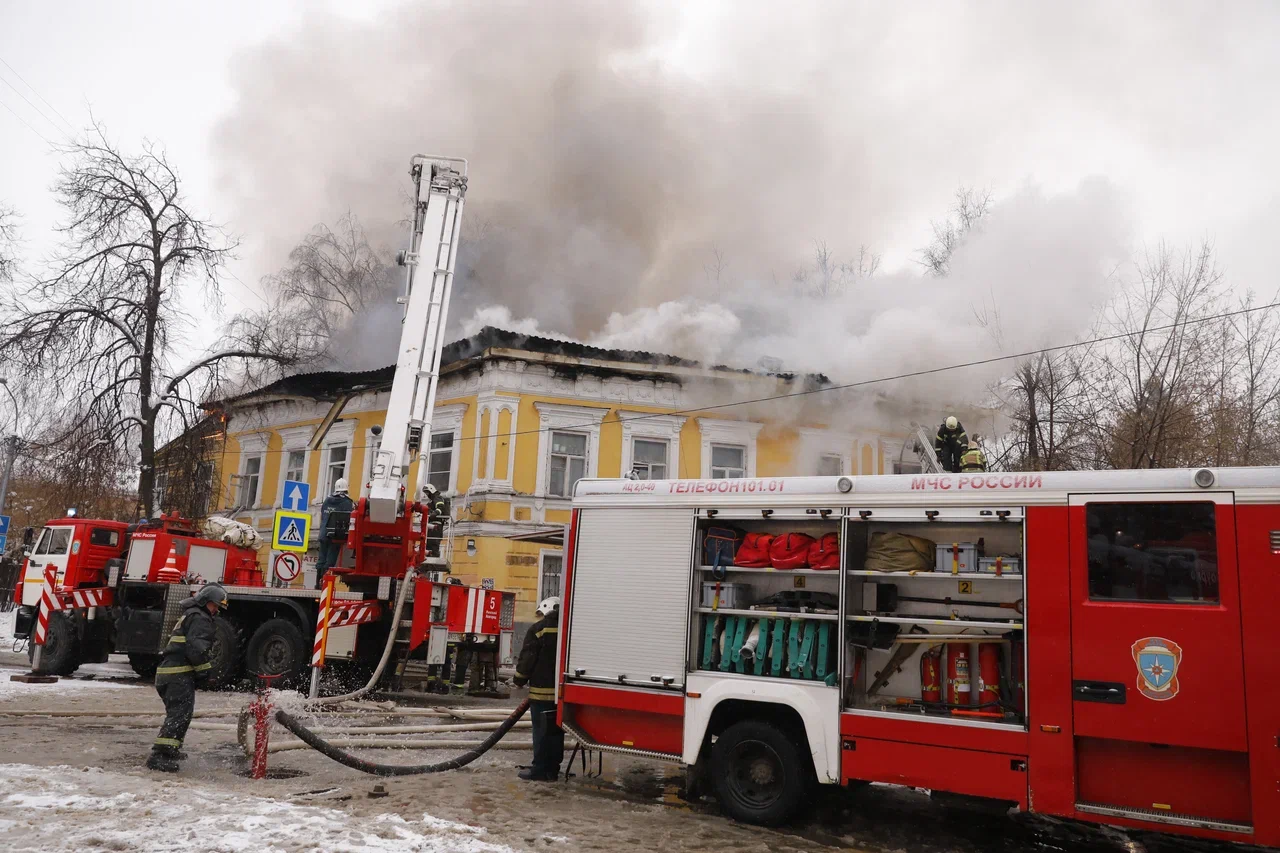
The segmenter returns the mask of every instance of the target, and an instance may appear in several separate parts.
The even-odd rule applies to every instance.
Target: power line
[[[0,75],[0,82],[3,82],[18,95],[59,134],[66,135],[64,130],[17,88],[4,77]]]
[[[1264,305],[1250,307],[1194,319],[1183,320],[1168,324],[1021,352],[853,382],[724,403],[642,415],[618,419],[617,423],[627,423],[677,415],[686,415],[746,405],[782,400],[856,388],[981,366],[1120,340],[1137,336],[1216,321],[1280,307],[1280,301]],[[511,437],[551,432],[553,428],[539,428],[507,433],[492,433],[496,437]],[[554,431],[591,428],[600,423],[593,421],[554,427]],[[490,437],[486,434],[459,438],[454,442],[475,441]],[[289,452],[283,450],[264,450],[263,454]],[[353,447],[351,449],[366,449],[370,446]]]
[[[22,76],[18,71],[0,56],[0,62],[7,68],[31,91],[35,94],[37,98],[62,119],[65,126],[73,133],[75,132],[74,126],[48,101],[28,82]]]
[[[0,106],[3,106],[7,110],[25,126],[32,132],[49,146],[54,147],[53,143],[37,130],[21,116],[4,102],[0,100]]]

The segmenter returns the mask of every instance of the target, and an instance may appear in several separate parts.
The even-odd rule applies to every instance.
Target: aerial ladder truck
[[[466,160],[417,156],[410,162],[415,188],[410,246],[398,259],[406,267],[405,316],[381,445],[374,458],[368,496],[357,501],[339,559],[330,574],[346,588],[338,592],[332,579],[323,591],[267,586],[252,551],[212,540],[187,521],[166,516],[142,527],[72,517],[50,521],[34,545],[16,590],[20,606],[15,635],[42,645],[42,660],[31,654],[35,670],[66,675],[83,662],[105,660],[108,653],[126,653],[140,675],[151,672],[193,583],[217,581],[227,588],[230,607],[219,620],[211,683],[232,684],[240,674],[299,676],[310,661],[314,673],[328,658],[349,662],[362,677],[388,664],[387,646],[398,651],[387,674],[401,671],[409,656],[440,668],[454,655],[484,662],[488,674],[496,674],[496,666],[513,662],[514,594],[453,583],[443,546],[449,530],[431,531],[431,509],[422,499],[426,464],[415,464],[432,425],[467,177]]]

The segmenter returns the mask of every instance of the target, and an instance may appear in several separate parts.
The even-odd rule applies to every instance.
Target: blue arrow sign
[[[282,507],[288,511],[303,512],[308,510],[310,485],[300,481],[286,480],[284,485]]]
[[[7,535],[0,535],[0,553],[2,555],[6,548],[7,544]]]
[[[0,515],[0,536],[7,536],[8,531],[10,524],[10,516]]]

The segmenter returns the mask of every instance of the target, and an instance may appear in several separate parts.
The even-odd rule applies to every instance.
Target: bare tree
[[[1222,359],[1231,357],[1222,350],[1222,337],[1209,321],[1223,306],[1223,277],[1214,260],[1212,246],[1206,242],[1178,253],[1162,243],[1136,266],[1137,281],[1122,292],[1104,317],[1104,331],[1126,335],[1112,346],[1101,350],[1097,363],[1096,401],[1093,416],[1100,461],[1110,468],[1148,468],[1203,464],[1207,457],[1205,437],[1212,431],[1204,417],[1214,394],[1214,378],[1222,373]]]
[[[969,233],[976,229],[992,209],[993,199],[989,190],[976,190],[970,187],[961,187],[956,192],[954,206],[945,220],[931,222],[934,238],[932,243],[921,251],[919,263],[934,275],[941,277],[948,274],[952,255]]]
[[[0,282],[12,281],[17,270],[17,258],[16,251],[18,218],[16,211],[12,208],[0,203]]]
[[[799,295],[826,298],[843,295],[859,281],[874,276],[879,267],[882,258],[864,245],[860,246],[857,259],[839,260],[825,241],[817,240],[814,245],[814,258],[812,264],[794,271],[792,281]]]
[[[400,276],[388,253],[374,249],[356,216],[349,211],[331,228],[324,224],[317,225],[290,253],[288,266],[266,279],[266,283],[277,295],[290,313],[294,325],[306,329],[315,339],[328,341],[347,327],[351,318],[365,311],[374,303],[389,301],[398,291]]]
[[[268,315],[239,317],[227,327],[219,345],[176,367],[181,333],[192,326],[196,305],[214,312],[221,304],[220,274],[235,244],[217,227],[188,209],[179,178],[160,148],[148,142],[137,156],[121,152],[96,125],[86,138],[60,150],[69,161],[53,188],[68,217],[59,229],[64,239],[46,274],[4,300],[5,319],[0,322],[0,357],[43,379],[50,394],[56,394],[65,407],[53,445],[84,435],[137,450],[138,495],[145,514],[152,514],[157,431],[165,428],[165,412],[192,412],[199,401],[231,376],[294,363],[305,354],[297,340],[284,335],[279,320]]]
[[[997,386],[996,392],[1009,419],[1009,428],[993,460],[999,467],[1011,470],[1074,470],[1085,466],[1090,456],[1088,418],[1088,351],[1040,353],[1019,364],[1012,375]]]

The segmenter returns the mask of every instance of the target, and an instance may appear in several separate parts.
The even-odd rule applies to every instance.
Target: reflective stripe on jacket
[[[210,670],[212,666],[210,659],[215,633],[213,618],[204,607],[191,598],[183,604],[183,613],[169,639],[156,672],[157,678],[191,673],[197,676]]]
[[[555,701],[555,660],[558,636],[559,611],[557,610],[534,623],[527,632],[519,657],[515,682],[517,686],[529,685],[529,699],[542,701]]]
[[[965,452],[961,457],[961,469],[963,473],[981,472],[986,470],[986,465],[985,454],[979,449],[973,449]]]

